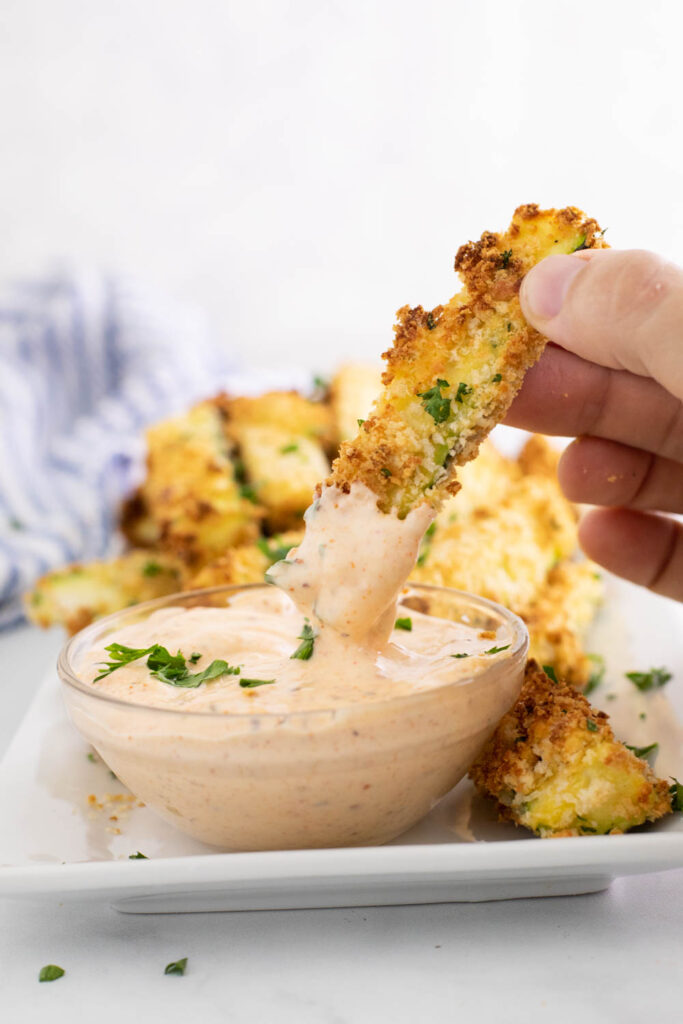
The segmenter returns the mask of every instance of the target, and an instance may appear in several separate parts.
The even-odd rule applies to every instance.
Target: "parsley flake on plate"
[[[39,975],[39,982],[51,982],[60,978],[65,975],[65,970],[58,965],[48,964],[41,968]]]
[[[642,747],[633,746],[629,744],[624,745],[637,757],[642,759],[646,758],[649,754],[657,751],[659,746],[658,742],[654,742],[649,745]]]
[[[648,672],[630,672],[625,674],[628,679],[635,685],[638,690],[645,692],[662,687],[671,680],[672,676],[671,672],[664,668],[653,668]]]
[[[188,958],[186,957],[167,964],[164,970],[164,975],[184,975],[188,962]]]
[[[240,687],[246,689],[250,689],[266,685],[274,684],[276,680],[272,679],[266,680],[254,678],[242,678],[239,683]]]
[[[412,631],[412,619],[409,617],[403,617],[401,618],[397,618],[395,622],[395,629],[400,629],[406,631]]]

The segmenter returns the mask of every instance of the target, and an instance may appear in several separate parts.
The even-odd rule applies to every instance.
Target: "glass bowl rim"
[[[163,707],[124,700],[93,689],[92,685],[79,679],[71,665],[72,654],[77,642],[85,642],[93,635],[97,635],[126,614],[149,613],[165,607],[172,607],[178,600],[221,594],[239,593],[246,590],[271,588],[273,584],[263,583],[223,585],[176,593],[133,605],[98,619],[69,638],[60,650],[57,662],[57,671],[61,682],[68,687],[106,704],[133,711],[230,721],[235,720],[246,721],[251,718],[262,720],[288,720],[319,715],[335,715],[358,707],[358,702],[333,707],[281,712],[252,712],[191,711],[181,708]],[[453,588],[438,585],[408,581],[402,590],[404,596],[407,590],[434,591],[463,598],[479,609],[495,613],[503,619],[514,635],[509,650],[505,652],[505,658],[492,661],[491,665],[474,674],[459,677],[434,687],[399,697],[391,697],[364,703],[366,709],[385,706],[398,707],[408,703],[413,704],[448,687],[479,683],[487,679],[500,664],[528,650],[529,633],[522,619],[508,608],[486,598]]]

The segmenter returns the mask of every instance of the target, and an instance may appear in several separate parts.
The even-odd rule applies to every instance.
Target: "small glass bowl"
[[[86,652],[104,646],[112,634],[164,607],[228,606],[232,596],[262,584],[221,587],[169,596],[117,612],[82,630],[65,645],[57,662],[66,704],[74,725],[116,775],[144,803],[177,828],[206,843],[228,850],[258,850],[373,845],[390,841],[420,820],[462,777],[520,691],[528,645],[527,629],[516,615],[489,600],[441,587],[414,585],[405,588],[400,606],[495,632],[497,644],[509,649],[485,662],[473,659],[473,672],[463,675],[463,662],[455,662],[453,681],[400,698],[290,714],[197,712],[125,702],[98,691],[78,676]]]

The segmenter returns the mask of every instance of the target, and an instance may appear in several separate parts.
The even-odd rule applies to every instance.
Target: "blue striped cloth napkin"
[[[232,362],[216,344],[202,316],[188,308],[154,297],[133,283],[86,273],[61,274],[42,281],[15,284],[0,291],[0,628],[22,619],[20,596],[42,573],[70,561],[96,558],[110,553],[118,504],[138,480],[143,456],[142,427],[220,389]]]

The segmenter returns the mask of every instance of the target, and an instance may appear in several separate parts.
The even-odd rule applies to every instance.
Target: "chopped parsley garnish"
[[[191,664],[196,664],[199,660],[201,658],[201,654],[197,652],[193,652],[188,660]]]
[[[492,378],[492,382],[495,383],[500,383],[502,380],[502,374],[500,373],[496,373]]]
[[[471,655],[468,653],[462,652],[460,653],[455,653],[450,656],[457,659],[469,657]]]
[[[86,755],[87,759],[92,763],[97,763],[96,760],[95,756],[93,752],[88,752]]]
[[[315,375],[313,378],[313,382],[314,390],[321,392],[327,392],[329,389],[329,384],[328,380],[319,375]]]
[[[512,249],[503,251],[501,258],[501,264],[504,269],[508,267],[510,260],[512,256]]]
[[[647,746],[641,747],[633,746],[629,744],[624,744],[637,758],[646,758],[648,754],[657,751],[659,746],[658,742],[655,742]]]
[[[672,784],[669,789],[669,794],[671,798],[671,803],[672,811],[677,812],[683,812],[683,785],[677,779],[672,777]]]
[[[163,572],[163,567],[158,561],[150,560],[143,566],[142,573],[145,577],[154,577]]]
[[[512,326],[513,326],[511,322],[508,322],[507,325],[507,332],[509,332],[512,330]]]
[[[433,330],[436,325],[434,318],[431,312],[427,314],[426,323],[427,327],[430,331]]]
[[[113,643],[104,648],[110,655],[110,661],[102,663],[106,669],[96,677],[94,681],[96,682],[107,676],[120,667],[151,653],[154,649],[154,646],[144,649],[134,649],[117,643]]]
[[[599,728],[597,723],[591,719],[587,719],[586,724],[588,731],[593,732],[597,732]]]
[[[360,428],[365,423],[365,419],[359,418],[357,420],[358,427]]]
[[[493,655],[499,653],[508,649],[512,645],[508,644],[501,646],[494,646],[486,651],[482,652],[486,655]]]
[[[557,684],[558,682],[554,667],[551,665],[543,665],[542,668],[547,677],[554,683]]]
[[[386,467],[382,467],[380,471],[384,477],[388,478],[392,476],[392,473],[390,469]]]
[[[136,851],[136,853],[129,855],[129,859],[149,859],[148,857],[139,851]]]
[[[457,402],[462,404],[463,398],[472,393],[473,388],[468,386],[465,382],[460,382],[456,393],[455,398]]]
[[[53,964],[49,964],[43,967],[42,967],[39,973],[39,982],[51,982],[60,978],[65,975],[65,970],[59,966]]]
[[[184,975],[188,962],[188,958],[186,957],[167,964],[164,970],[164,975]]]
[[[409,617],[403,617],[401,618],[397,618],[395,622],[395,628],[400,629],[406,631],[412,631],[412,619]]]
[[[426,412],[434,419],[435,423],[440,423],[444,422],[449,418],[451,410],[451,400],[442,396],[441,389],[449,387],[448,381],[441,379],[437,379],[436,384],[428,390],[422,393],[418,393],[418,397],[423,399],[422,405]]]
[[[313,653],[315,640],[317,636],[313,629],[308,621],[303,624],[302,633],[297,637],[302,641],[290,657],[290,659],[309,660]]]
[[[275,679],[266,680],[254,678],[241,678],[239,684],[241,688],[249,689],[271,684],[275,684]]]
[[[136,649],[113,643],[104,649],[111,654],[111,660],[105,664],[106,668],[94,681],[98,681],[124,665],[147,656],[146,664],[153,676],[170,685],[188,688],[196,688],[201,684],[225,674],[240,674],[240,667],[233,667],[223,660],[214,660],[204,671],[194,674],[189,674],[186,659],[180,650],[174,656],[162,645],[156,644],[146,649]],[[190,663],[194,663],[202,656],[196,653],[191,656]]]
[[[595,664],[595,668],[591,674],[588,682],[583,692],[586,697],[595,690],[602,682],[605,674],[605,660],[601,655],[595,654],[589,654],[588,658]]]
[[[266,539],[262,537],[257,540],[257,547],[269,560],[270,565],[285,559],[290,550],[296,545],[293,544],[285,544],[277,543],[277,537],[271,546]]]
[[[257,495],[255,490],[253,486],[249,484],[245,483],[240,486],[240,495],[245,499],[255,504],[258,503]]]
[[[639,719],[642,720],[646,720],[647,718],[647,714],[644,712],[640,712],[639,715]]]
[[[223,675],[240,675],[240,668],[231,666],[225,661],[221,659],[213,660],[205,670],[196,674],[190,674],[180,677],[176,680],[172,681],[172,685],[187,688],[195,688],[199,686],[203,683],[211,681]],[[157,676],[165,682],[171,681],[160,676]]]
[[[643,692],[662,687],[671,680],[672,674],[667,670],[663,668],[653,668],[648,672],[635,672],[625,673],[626,677],[635,685],[637,689]]]
[[[280,448],[280,454],[287,454],[296,452],[300,449],[298,443],[290,443]]]

